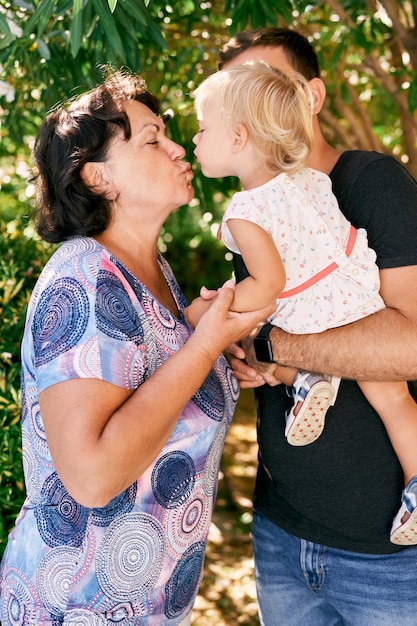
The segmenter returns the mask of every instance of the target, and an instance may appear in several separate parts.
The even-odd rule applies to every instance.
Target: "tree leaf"
[[[142,7],[140,1],[136,0],[121,0],[119,6],[122,6],[124,10],[137,20],[142,24],[146,26],[148,19],[148,15],[144,7]]]
[[[111,13],[113,13],[117,5],[118,0],[108,0],[108,3]]]
[[[55,0],[42,0],[39,4],[31,17],[26,24],[24,31],[25,35],[28,36],[33,33],[34,28],[37,26],[37,38],[41,37],[52,14],[55,8]]]
[[[4,48],[10,45],[16,37],[11,31],[8,22],[1,12],[0,14],[0,49]]]
[[[125,54],[123,44],[119,33],[116,27],[114,19],[110,11],[109,7],[100,0],[93,0],[93,5],[96,12],[100,19],[101,24],[108,39],[108,43],[112,46],[115,52],[124,64],[125,62]]]
[[[0,13],[0,35],[2,36],[9,37],[12,35],[10,29],[9,25],[6,19],[2,13]]]
[[[152,19],[149,10],[146,10],[144,6],[141,6],[141,0],[121,0],[118,6],[123,6],[126,12],[136,19],[143,27],[141,31],[143,33],[147,32],[150,36],[151,40],[159,47],[162,49],[166,48],[166,41],[162,31],[155,23]]]
[[[152,42],[160,48],[162,49],[166,49],[167,45],[163,34],[158,26],[152,21],[148,21],[147,29],[150,35]]]
[[[48,46],[43,40],[37,38],[36,42],[39,55],[42,59],[50,60],[51,56]]]
[[[82,0],[74,0],[73,7],[73,18],[71,23],[70,32],[70,36],[71,52],[74,59],[77,55],[81,45],[82,37],[82,7],[83,3]]]

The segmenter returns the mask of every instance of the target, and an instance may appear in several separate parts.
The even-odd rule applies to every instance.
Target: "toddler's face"
[[[203,174],[210,178],[224,177],[234,175],[234,170],[232,166],[233,156],[232,151],[233,137],[225,122],[224,117],[214,97],[202,106],[197,106],[197,114],[199,130],[193,138],[193,141],[196,146],[194,153],[201,167]]]

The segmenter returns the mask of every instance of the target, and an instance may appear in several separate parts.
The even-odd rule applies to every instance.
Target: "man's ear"
[[[107,194],[110,190],[110,184],[107,180],[105,174],[105,170],[104,163],[100,162],[87,162],[82,168],[80,174],[83,181],[94,191],[101,194],[103,193]]]
[[[319,114],[322,108],[326,95],[326,90],[325,86],[323,82],[320,78],[314,78],[309,81],[309,86],[311,91],[312,97],[312,114]]]
[[[244,148],[247,144],[249,137],[248,129],[244,124],[238,123],[234,129],[233,134],[233,152],[238,152]]]

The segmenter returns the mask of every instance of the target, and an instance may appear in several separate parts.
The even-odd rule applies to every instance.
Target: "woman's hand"
[[[257,334],[258,328],[265,321],[266,317],[264,317],[249,331],[248,336],[244,335],[241,347],[236,341],[230,344],[224,352],[234,373],[239,382],[241,388],[253,388],[261,386],[266,383],[273,386],[281,383],[274,375],[275,365],[261,363],[256,360],[253,349],[253,340],[249,337]],[[212,302],[216,297],[218,292],[203,287],[200,291],[200,299]],[[247,351],[252,364],[252,368],[246,361],[246,354],[245,350]],[[235,285],[232,281],[228,281],[223,287]],[[267,313],[268,317],[275,309],[275,302],[272,311]]]
[[[205,292],[217,294],[212,299],[210,308],[203,316],[197,326],[194,334],[191,339],[198,342],[215,359],[218,354],[233,344],[252,333],[275,309],[275,302],[259,310],[240,313],[229,311],[233,301],[235,282],[229,279],[223,286],[214,292]]]

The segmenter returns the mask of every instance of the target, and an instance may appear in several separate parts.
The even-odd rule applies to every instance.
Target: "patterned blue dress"
[[[74,378],[97,378],[127,389],[135,389],[186,342],[191,332],[181,312],[187,304],[166,261],[161,256],[159,261],[181,314],[179,320],[162,306],[129,270],[92,238],[76,238],[63,244],[48,262],[32,293],[22,345],[22,416],[23,460],[27,497],[9,539],[0,570],[0,621],[3,626],[106,626],[154,626],[179,624],[191,610],[202,574],[204,554],[217,487],[218,472],[224,441],[238,396],[238,385],[224,358],[220,358],[199,390],[186,406],[171,436],[154,462],[132,485],[102,508],[87,508],[77,503],[65,489],[55,468],[48,447],[38,403],[38,394],[52,384]],[[138,412],[136,425],[139,429],[141,416]]]

